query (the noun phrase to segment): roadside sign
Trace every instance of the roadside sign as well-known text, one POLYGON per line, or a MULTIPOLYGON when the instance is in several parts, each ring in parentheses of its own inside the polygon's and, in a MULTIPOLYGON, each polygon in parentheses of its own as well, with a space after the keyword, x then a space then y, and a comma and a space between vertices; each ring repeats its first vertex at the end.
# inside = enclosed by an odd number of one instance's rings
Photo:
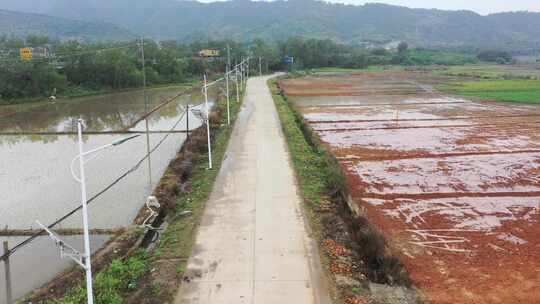
POLYGON ((283 59, 283 63, 285 64, 292 65, 294 62, 294 57, 290 56, 285 56, 283 59))
POLYGON ((21 48, 20 51, 20 56, 21 60, 31 60, 33 58, 32 49, 30 48, 21 48))
POLYGON ((199 54, 200 57, 219 57, 220 53, 219 50, 211 49, 204 49, 200 51, 199 54))

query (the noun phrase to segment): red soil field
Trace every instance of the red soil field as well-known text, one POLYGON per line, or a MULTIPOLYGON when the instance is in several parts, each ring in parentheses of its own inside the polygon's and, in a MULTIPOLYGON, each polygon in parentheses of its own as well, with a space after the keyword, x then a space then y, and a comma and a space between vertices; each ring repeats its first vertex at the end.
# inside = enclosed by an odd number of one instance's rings
POLYGON ((432 303, 451 304, 540 303, 540 106, 474 101, 442 95, 437 92, 417 72, 391 72, 361 73, 345 76, 314 76, 283 81, 281 85, 323 142, 336 156, 345 170, 353 199, 387 238, 396 255, 400 257, 417 288, 432 303), (356 102, 350 97, 344 106, 336 96, 360 96, 364 96, 356 102), (325 106, 312 105, 309 101, 314 95, 324 99, 325 106))

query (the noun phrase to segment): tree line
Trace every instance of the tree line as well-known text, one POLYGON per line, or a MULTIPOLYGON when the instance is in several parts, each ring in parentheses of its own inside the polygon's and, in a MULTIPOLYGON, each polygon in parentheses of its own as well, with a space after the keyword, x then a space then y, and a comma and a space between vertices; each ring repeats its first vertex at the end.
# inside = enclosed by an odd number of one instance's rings
POLYGON ((421 48, 417 48, 411 49, 406 42, 399 43, 395 49, 379 48, 367 49, 348 44, 341 44, 328 39, 323 40, 314 39, 291 38, 271 45, 263 41, 255 39, 253 44, 253 48, 259 50, 265 50, 264 55, 265 58, 271 58, 271 61, 276 63, 275 67, 283 68, 283 64, 279 60, 285 56, 295 57, 294 68, 299 69, 309 69, 321 67, 364 68, 377 65, 403 65, 407 66, 420 65, 461 65, 480 61, 475 54, 451 52, 421 48))
MULTIPOLYGON (((200 79, 203 73, 224 72, 227 60, 227 51, 230 50, 231 64, 239 62, 241 58, 249 56, 255 59, 251 66, 254 73, 259 72, 257 58, 262 57, 263 69, 268 71, 281 70, 288 67, 282 62, 285 56, 295 57, 293 69, 308 69, 322 67, 363 68, 374 65, 458 65, 478 62, 477 54, 463 54, 418 48, 410 49, 407 43, 400 43, 394 51, 383 48, 367 49, 326 39, 305 39, 297 37, 271 43, 262 39, 255 39, 248 43, 226 40, 183 43, 176 41, 162 41, 144 40, 144 48, 146 77, 148 85, 183 83, 200 79), (197 55, 201 49, 214 49, 220 51, 220 56, 216 58, 202 58, 197 55)), ((143 82, 143 65, 140 41, 119 42, 84 43, 76 41, 61 41, 39 36, 29 36, 24 39, 8 37, 0 37, 0 103, 14 103, 34 98, 54 95, 63 96, 74 96, 92 92, 141 87, 143 82), (18 50, 23 47, 39 47, 46 46, 55 54, 49 58, 34 58, 30 60, 20 60, 18 50)))
MULTIPOLYGON (((112 90, 141 87, 143 82, 143 71, 142 50, 140 41, 99 43, 90 44, 73 41, 57 41, 42 37, 31 36, 24 39, 0 37, 0 49, 3 55, 0 59, 0 98, 3 103, 17 102, 23 99, 38 97, 47 97, 55 94, 67 96, 102 90, 112 90), (52 56, 44 57, 35 57, 30 60, 20 60, 18 48, 44 46, 52 50, 52 56)), ((189 82, 205 73, 223 69, 223 58, 213 60, 198 58, 197 53, 202 48, 224 48, 227 42, 215 42, 184 44, 173 42, 159 42, 145 39, 144 48, 146 77, 148 85, 154 85, 189 82)), ((242 45, 230 42, 235 51, 231 54, 236 62, 245 52, 242 45)))

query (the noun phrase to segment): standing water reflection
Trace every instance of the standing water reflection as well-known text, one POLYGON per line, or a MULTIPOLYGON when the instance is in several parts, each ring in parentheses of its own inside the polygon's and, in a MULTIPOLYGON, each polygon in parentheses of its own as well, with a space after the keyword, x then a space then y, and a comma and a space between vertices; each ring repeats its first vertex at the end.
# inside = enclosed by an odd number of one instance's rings
MULTIPOLYGON (((54 134, 58 132, 72 132, 78 118, 82 117, 86 123, 86 132, 121 131, 142 132, 146 130, 144 115, 144 100, 142 92, 131 92, 95 97, 90 97, 29 107, 0 117, 0 133, 21 133, 25 135, 0 135, 0 228, 23 229, 36 228, 35 219, 47 225, 81 204, 79 184, 72 178, 69 167, 70 161, 78 154, 76 134, 54 134)), ((161 177, 169 163, 184 142, 187 117, 184 113, 185 104, 199 108, 203 100, 200 94, 181 96, 160 108, 148 117, 151 149, 168 136, 151 155, 151 178, 153 182, 150 186, 146 163, 89 205, 90 228, 115 228, 129 225, 161 177), (172 128, 176 132, 167 134, 172 128)), ((11 256, 13 277, 16 297, 21 296, 44 283, 69 264, 59 258, 53 243, 42 238, 28 247, 24 247, 11 256), (33 260, 49 266, 39 270, 40 276, 34 276, 33 260)), ((86 165, 87 185, 89 197, 98 192, 147 155, 146 137, 142 136, 104 152, 86 165)), ((149 90, 150 109, 184 91, 184 87, 149 90)), ((84 136, 86 150, 108 143, 125 136, 121 134, 99 134, 91 133, 84 136)), ((77 212, 56 228, 80 228, 82 224, 81 213, 77 212)), ((189 128, 193 129, 201 126, 201 121, 189 112, 189 128)), ((14 246, 21 237, 9 237, 10 245, 14 246)), ((107 238, 97 238, 96 245, 102 244, 107 238)), ((75 237, 73 246, 78 247, 80 238, 75 237)), ((215 102, 214 92, 210 101, 215 102)), ((6 300, 0 296, 0 304, 6 300)), ((3 272, 0 276, 3 283, 3 272)))

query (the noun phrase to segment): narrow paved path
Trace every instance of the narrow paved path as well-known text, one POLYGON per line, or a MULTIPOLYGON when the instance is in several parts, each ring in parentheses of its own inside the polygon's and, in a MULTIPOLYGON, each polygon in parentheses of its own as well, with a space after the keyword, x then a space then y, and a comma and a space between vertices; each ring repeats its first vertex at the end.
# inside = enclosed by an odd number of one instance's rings
POLYGON ((189 260, 186 272, 191 282, 183 282, 174 303, 229 304, 253 303, 284 304, 326 304, 330 302, 321 271, 317 249, 307 230, 302 213, 301 202, 276 109, 266 82, 269 77, 249 78, 244 104, 234 129, 224 162, 205 210, 193 253, 189 260))

